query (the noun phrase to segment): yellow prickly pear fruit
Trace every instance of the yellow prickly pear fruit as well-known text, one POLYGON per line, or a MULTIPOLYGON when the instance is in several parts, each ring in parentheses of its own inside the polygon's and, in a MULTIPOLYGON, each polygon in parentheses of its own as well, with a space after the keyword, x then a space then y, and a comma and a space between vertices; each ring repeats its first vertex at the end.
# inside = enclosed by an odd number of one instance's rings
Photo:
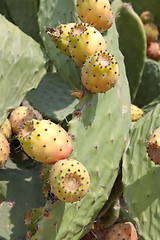
POLYGON ((119 70, 117 62, 115 60, 114 56, 106 51, 98 51, 100 52, 96 52, 87 59, 82 69, 81 74, 81 80, 84 87, 89 91, 93 93, 103 93, 114 87, 118 79, 119 74, 119 70))
POLYGON ((10 120, 12 129, 15 134, 18 134, 19 130, 21 125, 25 123, 25 122, 34 118, 34 114, 33 113, 29 108, 24 106, 21 106, 17 108, 12 111, 10 116, 10 120))
POLYGON ((90 177, 88 172, 87 170, 81 163, 74 159, 65 159, 57 162, 52 166, 49 179, 51 187, 51 193, 52 191, 59 200, 66 202, 75 202, 80 200, 86 195, 89 190, 90 181, 90 177))
POLYGON ((8 142, 4 135, 0 133, 0 166, 3 167, 5 166, 7 159, 8 161, 10 151, 10 147, 8 142))
POLYGON ((98 30, 101 32, 103 32, 109 29, 112 25, 113 17, 111 9, 110 2, 107 0, 77 0, 77 4, 76 6, 78 15, 82 22, 86 22, 93 26, 98 30))
POLYGON ((25 122, 21 127, 19 133, 18 138, 21 144, 24 151, 32 158, 40 162, 53 164, 54 163, 59 160, 64 159, 69 157, 72 151, 72 139, 69 135, 61 126, 54 123, 49 120, 37 120, 33 119, 33 120, 25 122))
POLYGON ((52 39, 52 41, 55 45, 57 49, 58 49, 64 54, 70 57, 71 55, 70 56, 69 45, 69 34, 71 30, 72 27, 74 27, 75 23, 70 23, 66 24, 60 24, 58 27, 54 28, 48 28, 47 27, 46 32, 52 39))
POLYGON ((135 122, 133 121, 138 121, 140 118, 144 116, 144 111, 135 105, 133 104, 131 104, 131 109, 132 121, 135 122))
POLYGON ((2 134, 9 140, 12 134, 11 124, 9 120, 10 119, 6 119, 0 127, 0 133, 2 134))
POLYGON ((81 68, 85 62, 88 57, 92 55, 95 51, 106 50, 106 43, 104 38, 100 32, 98 30, 86 23, 77 23, 72 29, 71 27, 71 32, 69 35, 70 39, 69 44, 69 49, 71 56, 78 66, 81 68))

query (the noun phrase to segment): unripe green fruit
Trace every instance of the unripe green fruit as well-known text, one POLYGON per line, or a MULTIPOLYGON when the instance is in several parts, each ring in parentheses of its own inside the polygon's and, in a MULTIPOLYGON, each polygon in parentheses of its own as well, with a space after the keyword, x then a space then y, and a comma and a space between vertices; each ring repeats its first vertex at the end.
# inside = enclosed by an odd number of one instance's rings
POLYGON ((160 127, 158 128, 152 132, 152 133, 147 144, 147 149, 148 155, 153 162, 155 162, 155 164, 159 164, 160 166, 160 127))
POLYGON ((72 159, 66 159, 57 162, 53 165, 51 170, 49 179, 51 187, 51 193, 52 191, 59 200, 66 202, 75 202, 80 200, 85 196, 89 189, 90 181, 89 173, 86 169, 81 163, 76 160, 72 159))
POLYGON ((149 11, 145 11, 141 13, 140 17, 144 25, 145 24, 150 22, 154 22, 154 19, 153 14, 149 11))
POLYGON ((131 104, 131 109, 132 121, 135 122, 133 121, 138 121, 140 118, 144 116, 144 111, 136 106, 136 105, 131 104))
POLYGON ((1 133, 9 140, 11 137, 12 133, 11 124, 9 120, 10 119, 6 119, 0 127, 0 133, 1 133))
POLYGON ((103 32, 109 29, 112 25, 113 17, 110 4, 108 0, 101 0, 97 1, 89 0, 82 1, 84 0, 77 0, 77 4, 76 6, 78 15, 82 22, 86 22, 92 26, 93 26, 98 30, 101 32, 103 32))
POLYGON ((86 60, 81 72, 81 80, 84 87, 89 91, 93 93, 103 93, 114 87, 118 79, 119 74, 119 70, 118 65, 114 58, 114 56, 106 51, 99 51, 101 52, 96 52, 86 60))
POLYGON ((0 133, 0 167, 4 167, 5 166, 7 159, 8 161, 10 151, 10 147, 8 142, 4 135, 0 133))
POLYGON ((50 163, 50 164, 54 163, 59 160, 64 159, 69 157, 72 151, 72 139, 69 135, 61 126, 54 123, 48 120, 38 120, 32 119, 34 120, 28 121, 23 125, 21 126, 18 137, 23 149, 29 156, 35 160, 45 163, 50 163))
POLYGON ((95 51, 105 50, 106 49, 106 45, 105 40, 101 33, 98 30, 91 26, 85 23, 77 23, 72 29, 71 27, 71 32, 69 35, 70 39, 69 43, 69 47, 70 53, 73 59, 80 68, 82 67, 88 57, 92 55, 95 51))
POLYGON ((18 134, 19 130, 21 125, 25 123, 25 122, 34 118, 34 114, 33 113, 29 108, 24 106, 21 106, 17 108, 12 111, 10 116, 10 120, 12 129, 15 134, 18 134))
POLYGON ((66 24, 61 24, 56 28, 48 28, 47 27, 46 32, 52 39, 52 41, 59 50, 64 54, 70 57, 71 55, 70 56, 69 45, 69 34, 72 27, 74 27, 75 23, 70 23, 66 24))
POLYGON ((145 25, 144 23, 144 28, 146 36, 147 41, 148 42, 146 43, 155 42, 158 38, 159 33, 158 28, 156 25, 157 24, 151 23, 146 23, 145 25))

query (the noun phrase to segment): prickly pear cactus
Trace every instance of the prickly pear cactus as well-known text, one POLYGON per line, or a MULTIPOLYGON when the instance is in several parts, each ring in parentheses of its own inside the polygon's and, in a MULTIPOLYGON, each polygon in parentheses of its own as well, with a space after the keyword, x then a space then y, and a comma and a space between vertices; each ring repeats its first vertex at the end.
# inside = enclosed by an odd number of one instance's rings
POLYGON ((140 84, 142 75, 145 62, 146 52, 146 38, 142 22, 138 15, 133 9, 131 5, 126 3, 123 3, 119 8, 117 12, 118 16, 119 15, 116 19, 117 29, 120 35, 119 39, 120 49, 121 50, 123 55, 124 55, 124 60, 126 68, 126 71, 129 83, 132 102, 134 100, 139 86, 140 84))
POLYGON ((28 91, 37 86, 45 72, 45 59, 41 49, 38 43, 31 38, 25 34, 17 27, 10 22, 6 20, 7 19, 0 14, 0 56, 1 54, 0 63, 0 70, 1 68, 0 77, 0 87, 1 91, 0 98, 1 105, 0 112, 0 125, 5 120, 10 110, 16 108, 22 101, 28 91), (27 71, 25 70, 27 66, 27 71))
POLYGON ((134 124, 130 131, 130 135, 128 148, 127 148, 123 157, 123 174, 124 194, 124 198, 126 203, 129 210, 130 215, 137 224, 139 234, 146 240, 154 239, 158 239, 160 234, 158 226, 160 221, 160 216, 159 212, 160 206, 160 195, 158 190, 160 186, 159 185, 159 172, 160 168, 153 163, 149 158, 147 152, 147 142, 153 130, 157 129, 160 125, 160 103, 155 108, 134 124))
POLYGON ((118 35, 116 31, 115 22, 105 38, 108 43, 108 50, 114 54, 119 66, 120 74, 118 81, 114 88, 104 94, 93 94, 85 92, 84 96, 80 102, 76 107, 74 117, 69 123, 69 132, 73 139, 73 151, 71 157, 76 159, 85 165, 90 175, 90 190, 80 202, 71 204, 59 202, 55 203, 52 208, 47 205, 45 207, 49 212, 49 218, 44 218, 40 221, 38 231, 31 239, 43 239, 45 238, 49 240, 56 239, 69 239, 78 240, 88 231, 91 226, 98 213, 108 198, 113 185, 118 174, 119 164, 124 147, 131 119, 130 108, 130 101, 128 85, 125 73, 122 54, 120 52, 118 46, 118 35), (87 143, 85 145, 84 138, 87 143), (115 127, 115 121, 117 122, 115 127))

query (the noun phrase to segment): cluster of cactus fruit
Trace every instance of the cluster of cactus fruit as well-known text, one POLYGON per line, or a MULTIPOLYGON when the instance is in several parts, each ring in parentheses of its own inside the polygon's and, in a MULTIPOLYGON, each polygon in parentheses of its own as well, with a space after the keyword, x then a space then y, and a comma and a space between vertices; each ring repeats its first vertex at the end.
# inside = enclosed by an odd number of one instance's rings
POLYGON ((3 61, 0 60, 0 68, 5 70, 0 75, 0 86, 4 93, 0 110, 0 213, 4 221, 0 220, 2 227, 8 220, 8 230, 0 232, 0 238, 7 239, 46 240, 102 240, 152 240, 159 239, 160 233, 158 226, 160 219, 159 211, 160 207, 159 199, 160 194, 153 186, 159 185, 160 143, 160 60, 159 34, 160 22, 158 7, 155 10, 159 0, 155 0, 155 7, 150 5, 150 0, 140 7, 139 1, 105 0, 42 0, 38 3, 32 3, 26 0, 21 6, 22 10, 32 9, 32 20, 24 15, 24 19, 32 22, 23 24, 14 12, 12 4, 8 1, 0 6, 0 26, 2 30, 0 49, 3 61), (33 200, 32 204, 27 202, 29 198, 33 200), (21 215, 16 214, 21 211, 21 215))

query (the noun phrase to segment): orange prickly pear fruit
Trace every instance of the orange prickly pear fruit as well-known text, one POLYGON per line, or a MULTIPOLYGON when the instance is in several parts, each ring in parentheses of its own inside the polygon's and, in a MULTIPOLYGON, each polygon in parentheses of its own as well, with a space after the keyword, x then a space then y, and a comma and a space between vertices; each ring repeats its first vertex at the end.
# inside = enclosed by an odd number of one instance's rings
POLYGON ((123 239, 128 240, 138 240, 137 234, 136 230, 134 226, 131 222, 127 222, 123 223, 119 223, 115 224, 107 230, 107 234, 105 238, 103 239, 106 240, 125 240, 123 239))
POLYGON ((10 151, 10 147, 8 142, 4 135, 0 133, 0 166, 3 167, 5 166, 7 159, 8 161, 10 151))
POLYGON ((0 127, 0 133, 1 133, 9 140, 11 137, 12 133, 11 124, 8 118, 7 118, 0 127))
POLYGON ((90 178, 89 174, 87 170, 81 163, 74 159, 65 159, 59 161, 52 165, 52 166, 49 179, 51 187, 51 193, 52 191, 59 200, 66 202, 75 202, 81 200, 87 193, 89 189, 90 182, 90 178))
POLYGON ((93 26, 98 30, 101 32, 103 32, 109 29, 112 25, 113 17, 111 9, 110 2, 107 0, 84 0, 77 0, 77 4, 76 6, 78 15, 82 22, 86 22, 93 26))
POLYGON ((160 127, 158 128, 152 132, 152 133, 147 144, 147 148, 148 156, 149 156, 151 160, 155 162, 155 164, 160 164, 160 127))
POLYGON ((34 118, 34 114, 33 113, 29 108, 24 106, 21 106, 17 108, 12 111, 10 116, 10 120, 12 129, 15 134, 18 134, 19 130, 21 125, 25 123, 25 122, 34 118))
POLYGON ((81 74, 81 80, 84 87, 89 91, 93 93, 103 93, 114 87, 118 79, 119 74, 119 70, 118 65, 113 55, 109 53, 106 51, 98 51, 100 52, 96 52, 87 59, 82 69, 81 74))
POLYGON ((25 122, 21 127, 19 133, 18 138, 24 151, 32 158, 40 162, 53 164, 54 163, 59 160, 64 159, 69 157, 72 151, 72 139, 69 135, 61 126, 54 123, 48 120, 37 120, 33 119, 33 120, 25 122))
POLYGON ((140 118, 144 116, 144 111, 135 105, 133 104, 131 104, 131 109, 132 121, 135 122, 133 121, 138 121, 140 118))

